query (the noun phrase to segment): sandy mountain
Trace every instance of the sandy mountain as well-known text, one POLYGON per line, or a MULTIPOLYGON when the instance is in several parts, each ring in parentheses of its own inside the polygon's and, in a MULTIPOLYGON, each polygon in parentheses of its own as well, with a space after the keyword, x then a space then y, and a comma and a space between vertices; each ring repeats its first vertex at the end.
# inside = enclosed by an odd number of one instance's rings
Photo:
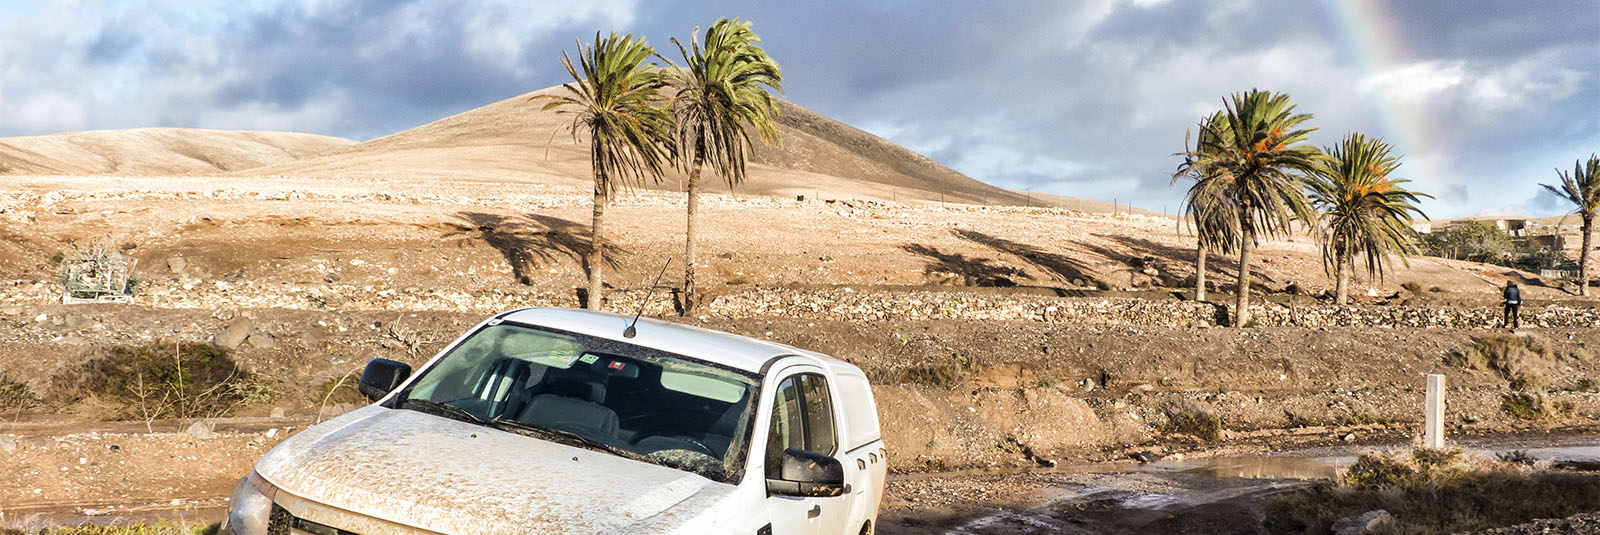
POLYGON ((287 132, 233 131, 175 128, 140 128, 140 129, 73 132, 41 136, 0 138, 0 174, 51 174, 74 175, 101 174, 142 175, 207 174, 245 169, 291 161, 314 154, 353 144, 353 141, 327 136, 287 132))
MULTIPOLYGON (((583 186, 589 182, 590 170, 586 145, 577 144, 564 128, 570 116, 540 110, 544 102, 530 100, 536 94, 555 94, 560 88, 550 88, 500 101, 401 132, 311 158, 247 171, 243 174, 369 178, 377 177, 444 178, 583 186)), ((940 201, 975 203, 1024 204, 1028 196, 977 181, 894 143, 786 101, 780 101, 780 143, 755 149, 747 182, 737 188, 738 193, 777 195, 813 195, 825 198, 940 201)), ((680 190, 682 175, 672 174, 651 189, 680 190)), ((713 190, 727 191, 714 176, 708 180, 713 190)))

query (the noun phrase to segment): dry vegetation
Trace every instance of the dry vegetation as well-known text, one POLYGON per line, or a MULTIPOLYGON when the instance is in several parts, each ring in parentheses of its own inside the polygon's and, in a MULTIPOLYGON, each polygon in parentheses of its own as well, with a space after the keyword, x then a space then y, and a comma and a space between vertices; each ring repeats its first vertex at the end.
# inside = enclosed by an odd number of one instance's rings
POLYGON ((1408 455, 1363 454, 1339 481, 1321 484, 1277 498, 1269 507, 1264 527, 1271 534, 1330 534, 1335 520, 1379 509, 1389 512, 1393 520, 1376 531, 1381 534, 1413 534, 1454 533, 1478 530, 1544 518, 1560 518, 1592 510, 1600 500, 1600 475, 1537 469, 1515 458, 1500 462, 1463 458, 1460 451, 1418 450, 1408 455))

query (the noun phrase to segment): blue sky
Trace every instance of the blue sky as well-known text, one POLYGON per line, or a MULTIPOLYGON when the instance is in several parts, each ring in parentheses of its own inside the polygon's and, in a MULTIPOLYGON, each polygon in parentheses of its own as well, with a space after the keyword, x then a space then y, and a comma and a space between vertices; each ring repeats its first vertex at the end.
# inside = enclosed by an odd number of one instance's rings
POLYGON ((970 2, 950 1, 803 2, 543 1, 244 0, 228 2, 0 1, 0 136, 151 126, 292 130, 366 140, 562 81, 559 53, 598 30, 641 34, 661 48, 722 16, 750 19, 785 72, 786 98, 907 146, 980 180, 1005 187, 1135 203, 1144 209, 1174 208, 1182 194, 1168 184, 1186 130, 1230 93, 1257 87, 1287 93, 1316 120, 1315 144, 1328 145, 1350 130, 1387 138, 1405 158, 1400 174, 1438 198, 1423 205, 1434 218, 1509 213, 1556 215, 1566 209, 1536 187, 1600 148, 1600 1, 1333 2, 1124 0, 970 2))

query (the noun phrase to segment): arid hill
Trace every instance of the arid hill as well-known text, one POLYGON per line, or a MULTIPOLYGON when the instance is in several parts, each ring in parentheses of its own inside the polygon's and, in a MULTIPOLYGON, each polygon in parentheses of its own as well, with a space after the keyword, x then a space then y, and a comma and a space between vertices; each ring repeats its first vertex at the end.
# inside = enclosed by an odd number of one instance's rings
MULTIPOLYGON (((542 110, 543 102, 531 100, 534 95, 558 93, 556 87, 503 100, 430 123, 326 154, 249 171, 240 174, 372 178, 391 177, 464 179, 583 186, 591 174, 586 145, 575 143, 566 127, 569 116, 542 110)), ((780 101, 780 141, 774 146, 756 148, 748 181, 736 190, 740 194, 803 195, 845 199, 941 201, 981 204, 1025 204, 1026 195, 982 183, 889 141, 786 101, 780 101)), ((673 174, 651 189, 676 190, 681 188, 681 175, 673 174)), ((726 191, 715 177, 708 180, 715 190, 726 191)))
POLYGON ((341 138, 301 133, 261 131, 229 131, 177 128, 142 128, 138 129, 73 132, 39 136, 0 138, 0 174, 17 175, 82 175, 105 174, 132 175, 170 175, 213 174, 287 162, 355 143, 341 138))

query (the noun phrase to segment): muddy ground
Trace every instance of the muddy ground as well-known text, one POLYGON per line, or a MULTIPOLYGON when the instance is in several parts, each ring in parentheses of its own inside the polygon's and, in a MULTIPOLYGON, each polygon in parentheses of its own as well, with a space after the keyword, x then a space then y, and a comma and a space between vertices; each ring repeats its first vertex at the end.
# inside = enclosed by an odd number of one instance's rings
MULTIPOLYGON (((886 501, 884 533, 938 533, 995 511, 1036 509, 1050 489, 1087 485, 1084 478, 1113 477, 1124 493, 1138 493, 1140 477, 1040 473, 910 476, 962 469, 1007 469, 1094 462, 1133 467, 1144 461, 1217 458, 1328 446, 1407 444, 1420 430, 1423 373, 1445 373, 1450 387, 1450 433, 1455 437, 1600 434, 1600 395, 1571 388, 1600 375, 1600 339, 1591 328, 1525 330, 1556 354, 1546 370, 1546 395, 1570 409, 1537 421, 1513 418, 1501 406, 1509 382, 1499 373, 1448 366, 1444 358, 1490 332, 1481 330, 1350 328, 1171 328, 952 320, 861 322, 762 317, 681 321, 756 336, 830 353, 861 366, 872 377, 896 480, 886 501), (1218 416, 1222 430, 1212 441, 1171 426, 1172 407, 1198 405, 1218 416)), ((0 480, 26 482, 0 490, 6 521, 154 514, 216 515, 234 480, 281 438, 361 402, 348 387, 329 389, 374 356, 419 364, 483 317, 470 313, 331 312, 282 309, 174 309, 104 304, 28 306, 0 316, 0 375, 25 385, 40 399, 36 407, 9 412, 2 431, 17 447, 0 455, 0 480), (243 320, 262 338, 226 353, 239 366, 272 386, 270 399, 233 408, 221 420, 207 419, 216 436, 186 432, 193 419, 146 423, 114 399, 84 394, 72 384, 73 371, 109 354, 111 347, 167 341, 207 343, 243 320)), ((1209 519, 1256 513, 1260 482, 1218 482, 1179 473, 1149 483, 1239 495, 1191 507, 1209 519)), ((1087 503, 1056 515, 1090 522, 1115 512, 1087 503)))
MULTIPOLYGON (((725 299, 690 317, 673 316, 669 289, 647 288, 666 263, 662 287, 675 287, 682 248, 682 199, 663 192, 621 197, 608 213, 610 308, 629 311, 652 295, 645 314, 760 337, 831 354, 861 366, 872 377, 894 471, 902 477, 958 469, 1231 456, 1320 446, 1411 443, 1420 426, 1423 373, 1448 376, 1451 435, 1494 437, 1593 433, 1600 414, 1600 332, 1591 326, 1534 327, 1515 334, 1545 346, 1531 386, 1550 410, 1531 420, 1510 415, 1502 405, 1512 383, 1505 373, 1445 363, 1448 356, 1497 331, 1485 317, 1434 328, 1355 326, 1217 328, 1217 322, 1127 317, 1140 304, 1187 300, 1194 241, 1172 219, 1039 209, 711 195, 705 208, 701 285, 725 299), (1197 410, 1215 416, 1217 436, 1173 425, 1175 415, 1197 410), (1031 312, 1058 306, 1090 311, 1059 317, 1031 312), (1094 310, 1110 307, 1123 316, 1097 316, 1094 310)), ((332 388, 375 356, 418 364, 490 313, 528 305, 576 306, 588 233, 588 194, 571 188, 473 180, 330 180, 272 177, 11 177, 0 205, 0 394, 25 390, 34 402, 0 411, 0 516, 5 523, 51 511, 101 519, 151 510, 213 515, 235 479, 280 438, 361 401, 349 387, 332 388), (172 342, 227 345, 226 359, 253 377, 251 401, 191 418, 146 423, 135 406, 85 385, 85 371, 119 347, 151 347, 172 342), (94 240, 139 260, 140 291, 131 304, 61 305, 52 255, 94 240), (186 432, 199 416, 216 425, 215 437, 186 432)), ((1523 283, 1530 311, 1558 310, 1567 325, 1594 325, 1597 301, 1577 298, 1556 282, 1494 266, 1420 258, 1381 281, 1358 281, 1356 311, 1365 317, 1491 309, 1505 281, 1523 283)), ((1036 490, 1059 485, 1058 474, 893 484, 885 515, 910 533, 933 531, 974 514, 922 495, 951 495, 980 508, 1025 507, 1036 490)), ((1318 294, 1330 287, 1312 239, 1300 236, 1262 245, 1255 284, 1276 307, 1328 307, 1318 294)), ((1231 260, 1213 259, 1211 281, 1233 285, 1231 260)))

